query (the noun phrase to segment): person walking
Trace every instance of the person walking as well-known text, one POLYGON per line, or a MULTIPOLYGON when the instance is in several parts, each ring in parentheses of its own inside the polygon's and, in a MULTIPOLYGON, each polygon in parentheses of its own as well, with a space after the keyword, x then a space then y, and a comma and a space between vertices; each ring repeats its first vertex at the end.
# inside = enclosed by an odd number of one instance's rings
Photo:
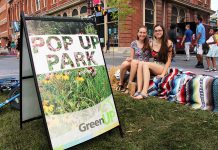
POLYGON ((205 35, 206 37, 205 32, 205 28, 203 24, 202 23, 202 19, 199 15, 197 18, 196 38, 196 41, 194 45, 196 46, 196 57, 198 62, 197 63, 195 67, 198 68, 204 68, 203 61, 203 45, 205 42, 206 38, 205 35))
POLYGON ((20 36, 18 36, 16 48, 17 50, 17 58, 18 60, 20 56, 20 52, 22 48, 22 44, 21 41, 22 43, 20 36))
POLYGON ((14 41, 12 41, 11 46, 11 48, 12 54, 16 54, 16 45, 14 41))
POLYGON ((190 44, 191 46, 193 32, 191 31, 190 26, 188 23, 185 28, 186 28, 186 30, 183 37, 181 44, 182 46, 185 41, 185 47, 186 59, 184 60, 189 61, 190 57, 190 50, 189 52, 190 48, 190 44))
POLYGON ((218 47, 216 43, 217 43, 217 42, 216 38, 214 34, 214 32, 215 34, 214 29, 211 28, 209 32, 210 36, 208 40, 206 42, 209 46, 209 50, 206 56, 207 66, 208 66, 206 70, 205 68, 205 71, 208 72, 212 71, 217 72, 216 65, 216 57, 218 57, 218 47), (210 61, 210 59, 212 62, 212 67, 210 61))
POLYGON ((8 40, 7 47, 9 54, 11 54, 11 42, 12 41, 8 40))

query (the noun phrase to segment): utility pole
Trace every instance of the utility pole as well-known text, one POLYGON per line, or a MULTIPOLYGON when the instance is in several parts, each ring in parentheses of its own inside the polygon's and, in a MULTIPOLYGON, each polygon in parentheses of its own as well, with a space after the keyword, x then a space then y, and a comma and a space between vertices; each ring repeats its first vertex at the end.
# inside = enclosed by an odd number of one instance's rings
MULTIPOLYGON (((106 14, 104 17, 104 51, 106 52, 107 51, 107 47, 108 35, 108 24, 107 26, 108 18, 106 14)), ((104 0, 104 10, 107 10, 107 0, 104 0)))

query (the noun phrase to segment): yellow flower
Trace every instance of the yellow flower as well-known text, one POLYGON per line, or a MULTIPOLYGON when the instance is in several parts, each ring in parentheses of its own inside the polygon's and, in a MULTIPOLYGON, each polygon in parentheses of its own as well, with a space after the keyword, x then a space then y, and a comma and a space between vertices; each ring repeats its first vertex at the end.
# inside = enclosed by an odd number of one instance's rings
POLYGON ((51 73, 50 75, 50 79, 54 78, 55 77, 54 73, 51 73))
POLYGON ((45 84, 48 84, 52 81, 48 80, 43 80, 42 82, 45 84))
POLYGON ((54 77, 57 77, 55 78, 59 80, 60 78, 61 80, 62 75, 58 74, 54 77))
POLYGON ((54 109, 54 105, 50 105, 49 107, 49 111, 52 112, 54 109))
POLYGON ((84 78, 82 77, 76 77, 76 81, 81 82, 85 81, 84 80, 84 78))
POLYGON ((49 113, 53 111, 54 109, 54 105, 50 105, 50 106, 45 105, 45 107, 43 104, 43 108, 45 113, 49 113))
POLYGON ((48 105, 48 101, 47 100, 43 100, 42 102, 43 106, 47 106, 48 105))
POLYGON ((67 75, 63 75, 62 78, 64 80, 69 80, 69 76, 67 75))

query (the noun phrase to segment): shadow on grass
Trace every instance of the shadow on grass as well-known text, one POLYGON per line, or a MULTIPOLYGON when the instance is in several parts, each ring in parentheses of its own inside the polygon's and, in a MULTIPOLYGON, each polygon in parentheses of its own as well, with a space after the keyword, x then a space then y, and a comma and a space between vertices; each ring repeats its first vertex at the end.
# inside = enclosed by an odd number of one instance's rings
MULTIPOLYGON (((76 149, 117 149, 130 150, 147 149, 145 150, 154 149, 198 149, 215 149, 218 144, 218 114, 206 111, 198 110, 192 110, 190 107, 174 103, 170 103, 155 97, 151 97, 143 101, 135 101, 129 96, 114 92, 115 100, 122 127, 124 134, 124 138, 120 138, 119 130, 115 129, 80 145, 73 148, 76 149)), ((48 149, 48 144, 43 123, 42 120, 38 120, 24 124, 24 129, 20 131, 19 124, 19 112, 11 110, 7 105, 0 113, 0 121, 3 126, 0 127, 0 149, 48 149)))

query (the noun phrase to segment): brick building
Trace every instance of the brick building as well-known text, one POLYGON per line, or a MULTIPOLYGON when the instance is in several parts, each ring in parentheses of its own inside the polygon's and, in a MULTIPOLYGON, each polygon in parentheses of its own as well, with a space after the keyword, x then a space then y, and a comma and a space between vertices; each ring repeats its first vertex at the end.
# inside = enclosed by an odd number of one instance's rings
POLYGON ((8 38, 9 21, 8 18, 8 5, 6 0, 0 0, 0 47, 4 47, 6 45, 8 38))
POLYGON ((136 36, 137 31, 140 26, 145 25, 148 27, 148 34, 152 35, 153 30, 152 29, 153 25, 156 24, 161 24, 165 26, 168 30, 172 23, 189 22, 194 22, 197 16, 199 15, 203 17, 203 21, 205 24, 209 24, 210 13, 211 14, 215 12, 210 9, 211 0, 134 0, 131 4, 135 10, 135 14, 134 14, 129 17, 128 18, 126 22, 128 28, 129 29, 124 32, 119 33, 119 40, 120 38, 119 46, 124 47, 129 44, 128 43, 133 40, 136 36))
MULTIPOLYGON (((110 39, 111 35, 114 35, 113 42, 115 46, 124 47, 128 47, 131 41, 135 39, 137 31, 140 26, 145 25, 148 27, 148 34, 152 35, 153 30, 152 29, 154 24, 163 24, 168 30, 172 23, 187 22, 194 22, 197 16, 198 15, 202 16, 205 24, 209 24, 209 15, 215 12, 210 9, 211 0, 131 0, 130 6, 135 9, 135 13, 126 18, 125 26, 126 24, 125 30, 121 30, 117 24, 117 21, 112 21, 109 15, 105 17, 100 14, 97 14, 97 28, 100 32, 99 36, 102 43, 108 39, 110 39)), ((10 22, 15 22, 19 20, 19 13, 22 9, 28 16, 41 15, 66 16, 87 17, 90 13, 87 2, 91 0, 8 0, 8 4, 10 4, 9 13, 9 18, 10 22)), ((11 26, 11 30, 8 34, 9 37, 14 34, 13 26, 11 26)), ((102 3, 107 1, 106 0, 102 0, 102 3)), ((113 12, 112 8, 109 12, 113 12)))

